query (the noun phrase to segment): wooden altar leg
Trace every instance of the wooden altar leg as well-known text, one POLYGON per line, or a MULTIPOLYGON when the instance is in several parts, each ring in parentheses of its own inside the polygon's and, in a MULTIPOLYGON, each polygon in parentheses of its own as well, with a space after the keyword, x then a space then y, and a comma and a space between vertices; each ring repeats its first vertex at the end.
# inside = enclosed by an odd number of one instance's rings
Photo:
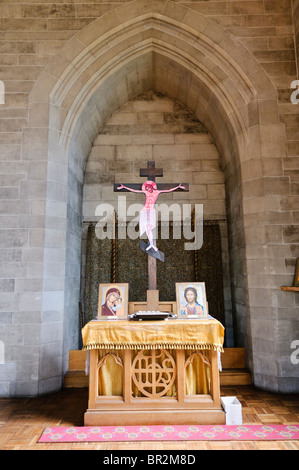
POLYGON ((127 404, 131 403, 132 394, 131 377, 131 350, 125 348, 124 353, 124 360, 123 381, 123 392, 124 402, 127 404))
POLYGON ((218 359, 218 355, 217 351, 210 351, 211 373, 211 394, 214 402, 214 406, 220 408, 221 408, 220 390, 219 369, 218 359))
POLYGON ((98 392, 98 376, 97 372, 98 354, 98 350, 94 349, 96 350, 90 350, 89 353, 89 397, 88 408, 91 409, 95 408, 96 396, 97 398, 98 392))
POLYGON ((186 389, 185 384, 185 350, 178 350, 177 348, 176 353, 177 377, 177 399, 179 403, 183 404, 185 400, 186 389))

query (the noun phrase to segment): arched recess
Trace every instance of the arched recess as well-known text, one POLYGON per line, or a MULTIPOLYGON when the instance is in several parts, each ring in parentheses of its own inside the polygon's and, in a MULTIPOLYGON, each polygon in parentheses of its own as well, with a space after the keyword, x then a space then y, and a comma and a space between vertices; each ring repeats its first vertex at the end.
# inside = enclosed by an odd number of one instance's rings
MULTIPOLYGON (((248 347, 251 368, 254 372, 254 358, 259 355, 252 355, 251 342, 252 309, 256 309, 254 293, 248 284, 247 262, 249 250, 251 260, 255 258, 262 262, 264 276, 268 273, 268 253, 264 243, 264 226, 250 227, 250 217, 257 212, 261 221, 266 199, 262 191, 249 195, 248 182, 254 181, 257 186, 261 184, 263 176, 262 158, 274 152, 283 151, 285 139, 283 126, 272 117, 269 122, 262 112, 262 104, 266 100, 277 106, 275 89, 263 69, 247 49, 216 23, 191 9, 171 1, 159 0, 152 2, 137 0, 116 8, 90 24, 66 43, 40 76, 30 96, 30 126, 26 131, 26 140, 35 139, 37 158, 47 161, 45 242, 44 247, 44 282, 54 277, 57 289, 43 292, 43 311, 55 310, 63 338, 57 354, 62 360, 62 374, 68 350, 78 346, 78 310, 80 270, 82 185, 86 159, 100 128, 112 114, 124 104, 144 91, 155 89, 186 106, 207 127, 215 142, 221 155, 226 181, 231 248, 232 288, 238 344, 248 347), (44 108, 44 121, 37 123, 34 118, 35 107, 44 108), (268 129, 276 136, 274 142, 266 138, 268 129), (50 269, 54 262, 56 269, 50 269)), ((272 306, 271 290, 260 289, 259 295, 272 306)), ((49 360, 45 353, 40 362, 41 375, 43 362, 49 360)), ((272 366, 272 376, 278 373, 272 366)), ((51 378, 41 377, 44 382, 51 378)))

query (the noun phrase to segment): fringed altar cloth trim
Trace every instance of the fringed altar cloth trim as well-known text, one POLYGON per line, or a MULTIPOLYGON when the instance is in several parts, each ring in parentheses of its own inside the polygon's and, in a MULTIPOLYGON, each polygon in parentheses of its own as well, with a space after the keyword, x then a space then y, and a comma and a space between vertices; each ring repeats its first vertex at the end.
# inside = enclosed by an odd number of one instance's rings
POLYGON ((109 349, 122 350, 126 349, 135 350, 142 350, 140 349, 149 350, 168 349, 191 350, 213 350, 219 352, 224 352, 223 347, 218 345, 205 344, 196 343, 198 344, 168 344, 164 343, 156 344, 145 344, 147 343, 139 344, 126 344, 110 343, 112 344, 104 343, 97 343, 95 344, 90 344, 86 346, 83 346, 82 350, 90 350, 99 349, 104 350, 109 349))

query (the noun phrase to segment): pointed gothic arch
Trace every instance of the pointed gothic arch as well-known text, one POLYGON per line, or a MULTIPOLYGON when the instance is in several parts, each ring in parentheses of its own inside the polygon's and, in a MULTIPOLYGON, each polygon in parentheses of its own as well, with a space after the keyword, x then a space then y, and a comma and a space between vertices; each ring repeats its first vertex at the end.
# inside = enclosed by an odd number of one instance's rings
MULTIPOLYGON (((40 159, 47 161, 45 242, 44 247, 44 277, 59 276, 62 286, 55 291, 43 292, 43 311, 57 310, 63 338, 63 350, 59 353, 64 359, 69 349, 76 347, 79 325, 76 314, 79 295, 81 231, 80 222, 83 177, 86 159, 98 131, 112 114, 129 100, 150 89, 162 92, 186 106, 208 129, 216 144, 222 159, 227 186, 228 203, 231 215, 230 226, 232 276, 232 287, 237 325, 237 335, 242 345, 247 347, 253 372, 258 354, 252 355, 251 330, 254 319, 251 311, 256 309, 256 289, 252 288, 248 280, 248 259, 259 258, 258 252, 265 244, 265 226, 261 223, 254 231, 250 225, 250 217, 257 212, 260 219, 267 203, 264 194, 257 192, 255 198, 248 194, 248 183, 254 181, 259 185, 264 176, 261 160, 273 153, 284 152, 285 141, 284 126, 272 116, 268 118, 262 114, 262 103, 266 100, 277 106, 276 92, 270 79, 254 57, 240 42, 212 20, 187 7, 171 1, 159 0, 152 2, 137 0, 114 9, 93 22, 70 39, 44 69, 30 95, 29 122, 33 123, 24 134, 24 141, 34 138, 37 145, 33 151, 39 153, 40 159), (50 111, 45 122, 36 123, 33 117, 36 106, 46 107, 50 111), (54 257, 57 270, 53 276, 49 267, 54 257), (255 164, 255 175, 248 171, 249 161, 255 164), (268 138, 268 132, 275 136, 274 141, 268 138)), ((267 287, 259 290, 259 296, 272 305, 272 290, 267 287)), ((269 253, 264 249, 262 264, 265 273, 269 272, 269 253)))

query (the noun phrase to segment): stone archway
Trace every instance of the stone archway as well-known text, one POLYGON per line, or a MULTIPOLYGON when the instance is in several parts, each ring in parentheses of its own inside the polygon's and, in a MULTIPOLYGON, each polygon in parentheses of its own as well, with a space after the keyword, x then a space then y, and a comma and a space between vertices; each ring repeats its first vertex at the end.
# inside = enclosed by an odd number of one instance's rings
MULTIPOLYGON (((100 128, 111 115, 125 103, 142 92, 152 89, 162 92, 183 104, 208 128, 220 152, 226 180, 228 208, 230 226, 232 287, 238 342, 247 348, 256 384, 274 389, 278 388, 278 357, 265 353, 256 341, 252 352, 252 337, 260 324, 256 311, 265 309, 267 313, 265 329, 258 336, 260 343, 269 339, 267 327, 273 329, 278 286, 273 290, 269 284, 270 272, 270 254, 267 246, 268 206, 267 165, 263 165, 263 159, 272 156, 281 157, 285 151, 284 126, 276 119, 265 114, 263 104, 267 101, 277 106, 275 89, 264 71, 248 50, 216 23, 191 9, 171 1, 158 0, 154 2, 138 0, 115 9, 99 18, 70 39, 41 74, 30 96, 30 127, 24 133, 24 152, 29 152, 25 142, 34 141, 35 158, 47 162, 47 176, 41 189, 46 198, 43 280, 53 280, 57 287, 43 292, 43 311, 55 311, 63 346, 57 353, 57 361, 63 362, 69 349, 76 347, 78 332, 77 302, 79 297, 82 187, 85 162, 94 139, 100 128), (37 106, 45 109, 43 122, 35 123, 34 112, 37 106), (259 368, 263 362, 266 373, 259 368), (253 217, 259 222, 252 226, 253 217)), ((48 360, 46 347, 42 344, 44 352, 40 362, 41 379, 51 387, 51 377, 43 376, 43 362, 48 360)), ((272 345, 277 341, 274 334, 272 345)))

